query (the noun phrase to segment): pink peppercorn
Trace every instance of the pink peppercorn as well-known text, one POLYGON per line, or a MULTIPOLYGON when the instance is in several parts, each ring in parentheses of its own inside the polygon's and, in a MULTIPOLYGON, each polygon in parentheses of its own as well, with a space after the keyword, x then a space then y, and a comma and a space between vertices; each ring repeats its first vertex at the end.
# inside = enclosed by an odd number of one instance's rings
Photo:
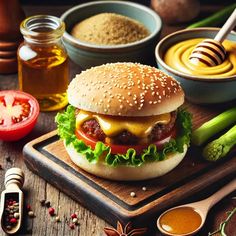
POLYGON ((30 211, 31 209, 31 205, 27 204, 26 209, 27 207, 27 211, 30 211))
POLYGON ((48 210, 49 213, 52 217, 55 213, 55 212, 54 208, 50 207, 48 210))
POLYGON ((71 217, 72 219, 77 218, 77 216, 74 212, 72 215, 71 213, 71 217))
POLYGON ((17 219, 15 218, 11 218, 10 221, 11 224, 16 224, 17 223, 17 219))
POLYGON ((70 229, 75 229, 75 225, 71 223, 70 226, 69 224, 70 229))

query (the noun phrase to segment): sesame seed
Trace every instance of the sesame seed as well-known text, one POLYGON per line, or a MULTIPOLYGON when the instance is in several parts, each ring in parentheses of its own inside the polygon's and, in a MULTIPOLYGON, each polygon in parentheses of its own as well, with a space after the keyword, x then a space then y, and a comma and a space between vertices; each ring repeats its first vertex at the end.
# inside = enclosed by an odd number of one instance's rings
POLYGON ((136 197, 136 193, 135 192, 131 192, 130 195, 132 197, 136 197))

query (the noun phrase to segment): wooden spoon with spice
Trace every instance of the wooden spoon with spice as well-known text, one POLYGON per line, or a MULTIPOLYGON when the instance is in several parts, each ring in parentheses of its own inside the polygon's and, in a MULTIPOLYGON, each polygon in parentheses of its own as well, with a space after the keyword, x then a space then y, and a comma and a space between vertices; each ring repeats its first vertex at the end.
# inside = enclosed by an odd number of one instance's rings
POLYGON ((21 190, 22 186, 23 188, 24 180, 24 174, 22 170, 18 168, 11 168, 6 172, 5 177, 5 185, 6 189, 2 192, 1 197, 1 209, 0 214, 1 226, 4 232, 9 235, 15 234, 20 228, 21 227, 23 212, 23 193, 21 190))
POLYGON ((170 209, 166 211, 160 215, 157 221, 157 226, 160 231, 165 235, 174 236, 186 236, 195 235, 203 226, 205 222, 208 212, 211 208, 213 206, 224 197, 236 189, 236 178, 230 182, 218 191, 211 196, 201 201, 196 202, 175 207, 170 209))
POLYGON ((214 39, 206 39, 199 43, 194 49, 191 54, 189 60, 190 58, 191 63, 198 65, 199 63, 203 64, 207 66, 216 66, 220 64, 224 61, 226 56, 226 52, 224 47, 222 43, 230 32, 236 25, 236 8, 231 15, 217 34, 214 39))

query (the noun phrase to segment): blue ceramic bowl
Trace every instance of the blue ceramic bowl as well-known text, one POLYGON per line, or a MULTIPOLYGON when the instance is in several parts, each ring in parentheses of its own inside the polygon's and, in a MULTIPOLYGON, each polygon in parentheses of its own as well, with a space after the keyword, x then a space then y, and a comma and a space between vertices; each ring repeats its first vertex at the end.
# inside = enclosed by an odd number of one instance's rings
MULTIPOLYGON (((205 78, 202 76, 193 76, 182 73, 170 67, 164 62, 163 58, 166 51, 173 45, 179 42, 190 39, 197 38, 213 38, 219 30, 218 28, 197 28, 195 29, 189 29, 178 31, 163 38, 157 45, 155 51, 156 61, 159 68, 175 78, 177 80, 180 82, 185 92, 186 98, 193 103, 206 104, 221 103, 229 101, 236 99, 236 75, 228 77, 214 79, 212 78, 205 78)), ((236 33, 231 32, 226 39, 236 42, 236 33)))
POLYGON ((147 7, 139 4, 125 1, 95 1, 76 6, 68 10, 60 18, 66 23, 66 32, 64 33, 63 40, 70 58, 84 69, 94 66, 112 62, 138 62, 146 64, 155 64, 155 47, 158 41, 162 27, 162 23, 160 18, 154 11, 147 7), (149 36, 139 41, 127 44, 111 46, 101 46, 83 42, 77 39, 70 34, 71 30, 75 24, 89 17, 100 13, 117 13, 134 19, 145 25, 150 32, 149 36))

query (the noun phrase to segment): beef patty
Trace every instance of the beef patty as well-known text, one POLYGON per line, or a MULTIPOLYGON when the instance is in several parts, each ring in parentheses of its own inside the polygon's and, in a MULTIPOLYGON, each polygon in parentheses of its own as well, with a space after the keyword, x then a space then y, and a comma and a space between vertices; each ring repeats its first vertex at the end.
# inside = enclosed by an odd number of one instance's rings
MULTIPOLYGON (((145 141, 147 143, 151 143, 162 139, 168 135, 173 128, 175 124, 177 113, 176 111, 172 112, 171 113, 171 119, 169 123, 167 124, 158 124, 154 126, 151 132, 148 137, 145 141)), ((101 128, 99 124, 95 119, 90 119, 92 120, 85 121, 82 126, 82 129, 84 133, 85 133, 92 138, 104 142, 107 137, 101 128)), ((124 131, 119 134, 113 137, 109 137, 109 141, 112 143, 117 144, 122 144, 126 145, 135 144, 133 145, 140 143, 140 138, 127 131, 124 131)))

